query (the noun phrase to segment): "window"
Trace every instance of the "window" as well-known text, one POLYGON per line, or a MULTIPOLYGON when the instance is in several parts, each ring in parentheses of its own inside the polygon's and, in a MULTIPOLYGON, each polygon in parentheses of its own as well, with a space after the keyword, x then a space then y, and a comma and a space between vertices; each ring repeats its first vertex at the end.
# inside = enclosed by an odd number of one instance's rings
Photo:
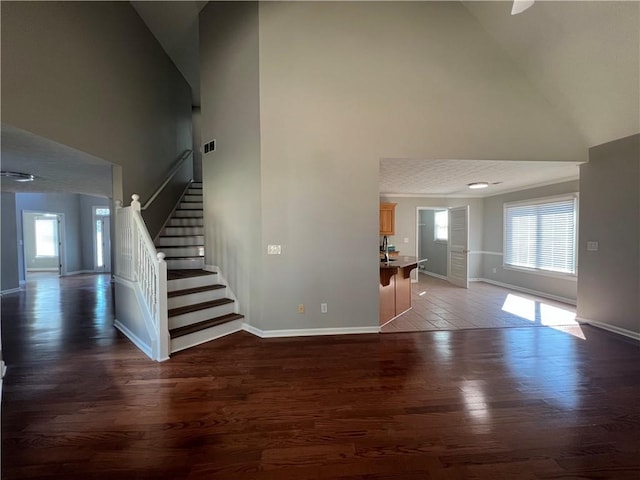
POLYGON ((95 215, 98 216, 109 216, 110 214, 110 208, 94 207, 95 209, 95 215))
POLYGON ((447 209, 442 211, 436 211, 434 214, 434 241, 448 242, 448 213, 447 209))
POLYGON ((575 275, 576 271, 577 198, 577 194, 569 196, 534 200, 524 202, 504 204, 504 266, 575 275))
POLYGON ((56 240, 57 218, 36 218, 35 223, 36 257, 53 257, 57 256, 57 244, 56 240))

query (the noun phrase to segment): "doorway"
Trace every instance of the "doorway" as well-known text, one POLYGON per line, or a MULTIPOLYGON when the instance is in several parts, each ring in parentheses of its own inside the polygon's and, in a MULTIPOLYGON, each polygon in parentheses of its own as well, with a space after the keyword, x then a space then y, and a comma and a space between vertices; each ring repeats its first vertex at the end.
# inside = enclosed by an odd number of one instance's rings
POLYGON ((444 207, 417 207, 417 257, 421 260, 428 260, 419 264, 419 273, 426 274, 443 280, 447 280, 448 272, 447 262, 448 252, 448 208, 444 207))
POLYGON ((93 206, 93 222, 94 256, 94 270, 97 272, 111 272, 111 251, 110 216, 110 209, 107 207, 101 207, 93 206))
POLYGON ((64 227, 64 215, 60 213, 23 211, 23 255, 26 274, 37 272, 51 272, 60 275, 64 275, 64 227))

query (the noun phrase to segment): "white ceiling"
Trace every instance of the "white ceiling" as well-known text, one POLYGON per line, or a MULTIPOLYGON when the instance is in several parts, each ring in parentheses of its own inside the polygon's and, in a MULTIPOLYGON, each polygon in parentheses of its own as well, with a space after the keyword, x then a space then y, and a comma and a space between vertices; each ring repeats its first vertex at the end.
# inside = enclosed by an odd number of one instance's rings
POLYGON ((577 179, 579 175, 578 163, 566 162, 504 161, 482 160, 429 160, 407 159, 383 159, 380 163, 380 193, 387 195, 443 196, 461 196, 484 197, 535 186, 577 179), (491 183, 488 188, 479 190, 470 190, 467 184, 484 181, 491 183))
POLYGON ((107 197, 112 197, 112 164, 93 156, 2 123, 1 132, 1 143, 2 149, 1 170, 36 174, 36 179, 32 182, 18 182, 2 177, 1 182, 1 190, 8 192, 31 192, 76 193, 107 197))

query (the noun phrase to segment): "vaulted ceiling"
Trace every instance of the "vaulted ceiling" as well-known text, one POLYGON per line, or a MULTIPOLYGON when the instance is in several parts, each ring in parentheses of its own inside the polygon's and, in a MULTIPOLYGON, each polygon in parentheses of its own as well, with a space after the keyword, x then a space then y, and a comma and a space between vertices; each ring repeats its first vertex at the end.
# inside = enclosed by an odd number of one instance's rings
MULTIPOLYGON (((529 82, 579 133, 586 148, 640 132, 640 1, 557 1, 538 1, 523 14, 510 16, 511 1, 466 1, 462 3, 495 44, 495 48, 506 54, 529 82)), ((207 2, 199 1, 136 1, 131 3, 192 87, 194 105, 199 105, 200 90, 198 40, 198 14, 207 2)), ((96 185, 103 179, 105 166, 90 156, 84 158, 88 175, 95 174, 95 179, 73 180, 71 171, 78 170, 76 164, 84 154, 63 152, 66 147, 47 144, 46 140, 33 139, 33 151, 29 152, 24 133, 3 127, 2 138, 3 170, 22 168, 26 172, 34 162, 43 162, 38 168, 40 176, 48 178, 39 191, 78 191, 92 189, 94 194, 102 194, 105 187, 96 185), (58 168, 48 168, 43 148, 47 145, 58 168)), ((434 186, 429 193, 438 194, 444 188, 445 178, 437 176, 456 171, 472 159, 457 159, 458 163, 445 168, 433 162, 447 159, 400 159, 388 158, 383 161, 381 172, 390 166, 410 162, 412 170, 422 160, 422 175, 434 186)), ((564 166, 546 162, 537 166, 522 162, 520 167, 536 170, 536 183, 565 179, 570 171, 577 171, 575 164, 564 166)), ((476 178, 496 179, 495 171, 499 164, 474 162, 476 178)), ((429 194, 423 187, 421 192, 410 191, 407 182, 398 181, 391 187, 391 177, 385 186, 381 183, 381 192, 429 194)), ((2 190, 35 188, 4 184, 2 190)), ((514 173, 510 168, 510 175, 521 179, 531 175, 514 173)))

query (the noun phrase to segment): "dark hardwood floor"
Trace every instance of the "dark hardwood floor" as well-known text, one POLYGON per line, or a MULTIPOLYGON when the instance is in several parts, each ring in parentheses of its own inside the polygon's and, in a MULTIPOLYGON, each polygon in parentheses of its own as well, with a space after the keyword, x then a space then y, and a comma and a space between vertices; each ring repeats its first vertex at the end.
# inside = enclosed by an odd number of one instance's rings
POLYGON ((585 339, 545 327, 268 339, 241 332, 177 354, 162 365, 149 360, 112 327, 113 308, 107 275, 51 279, 30 283, 25 292, 2 296, 2 333, 4 357, 9 367, 2 394, 2 475, 4 479, 256 479, 421 479, 640 479, 640 349, 637 344, 594 328, 581 327, 585 339))

